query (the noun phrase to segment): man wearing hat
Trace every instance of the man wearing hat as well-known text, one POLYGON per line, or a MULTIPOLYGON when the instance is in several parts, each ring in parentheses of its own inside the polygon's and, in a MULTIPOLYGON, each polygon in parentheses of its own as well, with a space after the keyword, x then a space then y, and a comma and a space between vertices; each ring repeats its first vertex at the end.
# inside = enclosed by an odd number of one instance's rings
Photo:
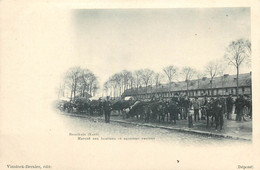
POLYGON ((98 101, 100 102, 98 104, 99 108, 99 115, 103 115, 103 102, 101 96, 98 101))
POLYGON ((195 97, 195 99, 192 104, 193 105, 194 113, 194 120, 195 122, 198 118, 198 122, 200 120, 199 116, 199 112, 200 104, 198 100, 198 97, 195 97))
POLYGON ((235 104, 237 113, 236 117, 236 121, 241 121, 242 120, 243 108, 245 104, 245 101, 243 95, 238 95, 240 96, 236 99, 235 104))
POLYGON ((216 101, 215 99, 214 107, 216 126, 215 128, 217 131, 219 126, 220 130, 222 130, 224 122, 224 118, 223 120, 224 114, 224 99, 222 98, 217 97, 216 101))
POLYGON ((201 120, 205 120, 206 119, 207 113, 206 109, 208 102, 207 96, 205 93, 204 97, 201 107, 201 120))
POLYGON ((178 105, 178 98, 176 95, 171 99, 169 108, 170 116, 170 121, 174 121, 174 124, 176 124, 176 122, 178 115, 179 110, 178 105))
POLYGON ((230 93, 226 100, 227 112, 227 119, 231 119, 232 110, 234 102, 232 97, 232 93, 231 95, 230 93))
POLYGON ((188 97, 187 96, 186 94, 185 97, 183 101, 183 106, 184 112, 183 116, 185 120, 187 119, 187 115, 189 111, 190 105, 190 101, 188 97))
POLYGON ((104 104, 103 107, 105 115, 105 122, 108 123, 110 122, 110 114, 112 109, 112 105, 110 101, 109 96, 107 96, 107 97, 103 104, 104 104))

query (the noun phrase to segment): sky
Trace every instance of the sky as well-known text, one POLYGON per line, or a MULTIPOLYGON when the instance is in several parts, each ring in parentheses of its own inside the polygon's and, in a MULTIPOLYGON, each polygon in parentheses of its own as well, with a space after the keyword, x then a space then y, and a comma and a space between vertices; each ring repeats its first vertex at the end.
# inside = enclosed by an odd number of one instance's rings
MULTIPOLYGON (((226 48, 230 42, 242 38, 250 40, 250 8, 178 8, 176 9, 96 9, 78 9, 73 11, 73 20, 72 24, 74 28, 76 48, 77 53, 75 59, 83 68, 87 68, 93 71, 98 77, 101 83, 105 82, 111 75, 124 69, 131 71, 144 68, 148 68, 158 72, 162 72, 162 68, 170 65, 174 65, 180 68, 185 66, 189 66, 202 71, 208 62, 223 58, 226 48)), ((240 72, 249 72, 248 67, 243 67, 240 72)), ((226 73, 235 73, 233 69, 228 69, 226 73)))
MULTIPOLYGON (((48 4, 36 3, 29 4, 25 6, 21 3, 12 10, 2 7, 0 11, 5 15, 0 15, 1 29, 0 37, 3 41, 0 52, 1 58, 1 79, 3 79, 1 86, 3 96, 10 96, 10 102, 14 101, 12 96, 22 96, 28 101, 35 102, 33 94, 37 94, 46 99, 57 98, 56 89, 61 83, 63 74, 70 68, 76 66, 90 69, 98 78, 101 87, 106 80, 115 73, 125 69, 132 71, 143 68, 149 68, 157 72, 161 72, 163 67, 174 65, 179 67, 188 66, 203 70, 208 61, 222 58, 229 43, 240 38, 250 39, 250 8, 203 8, 141 9, 66 9, 48 4)), ((245 67, 241 69, 241 73, 250 71, 245 67)))

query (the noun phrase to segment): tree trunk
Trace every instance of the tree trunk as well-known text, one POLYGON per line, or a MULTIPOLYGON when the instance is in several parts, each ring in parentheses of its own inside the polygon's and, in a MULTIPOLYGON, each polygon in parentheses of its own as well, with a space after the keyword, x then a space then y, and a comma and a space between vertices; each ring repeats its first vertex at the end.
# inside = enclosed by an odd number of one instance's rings
POLYGON ((73 91, 73 87, 72 86, 71 91, 70 100, 72 100, 73 91))
POLYGON ((83 91, 83 97, 85 97, 85 92, 86 86, 84 86, 83 91))
POLYGON ((89 87, 89 92, 91 96, 93 96, 92 91, 92 83, 89 87))
POLYGON ((238 98, 238 94, 239 90, 238 92, 239 88, 239 77, 238 79, 239 75, 239 67, 237 67, 237 79, 236 80, 237 82, 236 95, 238 98))
POLYGON ((114 88, 114 97, 115 99, 116 91, 115 86, 114 88))
POLYGON ((187 96, 189 96, 189 82, 187 80, 187 96))
POLYGON ((74 91, 74 95, 73 100, 75 101, 76 90, 77 88, 77 83, 75 81, 74 91))
POLYGON ((213 96, 213 78, 211 78, 211 96, 213 96))
POLYGON ((169 83, 169 88, 168 93, 170 97, 171 85, 171 80, 169 83))

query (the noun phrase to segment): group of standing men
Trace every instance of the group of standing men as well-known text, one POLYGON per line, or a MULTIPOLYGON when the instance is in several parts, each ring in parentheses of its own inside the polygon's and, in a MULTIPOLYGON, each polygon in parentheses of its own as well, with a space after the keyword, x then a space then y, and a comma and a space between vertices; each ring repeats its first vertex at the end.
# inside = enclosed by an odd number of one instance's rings
MULTIPOLYGON (((191 127, 193 126, 193 118, 192 109, 194 112, 194 122, 207 119, 207 125, 209 125, 209 116, 215 117, 216 129, 220 127, 220 131, 223 127, 225 114, 227 119, 231 119, 231 116, 233 109, 234 104, 235 106, 236 121, 246 120, 244 116, 246 113, 252 119, 252 106, 251 99, 247 96, 241 95, 234 101, 231 94, 226 98, 222 98, 218 97, 215 99, 211 97, 209 101, 206 95, 204 99, 199 101, 197 96, 192 100, 186 96, 178 96, 178 94, 174 94, 176 95, 168 102, 161 101, 165 104, 165 107, 170 114, 170 121, 176 124, 176 120, 183 119, 188 120, 188 126, 191 127), (201 112, 201 114, 198 113, 201 112)), ((104 112, 105 118, 105 122, 108 123, 110 122, 110 116, 112 109, 112 104, 110 100, 108 95, 106 99, 100 102, 100 112, 104 112)))
POLYGON ((248 96, 240 95, 235 101, 233 98, 231 93, 227 98, 222 97, 212 98, 208 99, 205 95, 203 100, 198 100, 198 97, 192 100, 186 96, 178 96, 178 94, 174 94, 176 95, 167 103, 170 115, 170 121, 173 121, 176 125, 176 120, 183 119, 188 119, 188 126, 191 127, 193 126, 193 117, 192 110, 194 113, 194 121, 204 120, 207 119, 207 124, 209 127, 209 117, 212 119, 211 124, 213 127, 213 119, 217 130, 219 127, 220 131, 223 127, 224 121, 224 117, 230 120, 233 109, 235 108, 234 112, 236 115, 236 121, 242 121, 242 120, 246 121, 245 114, 252 118, 252 105, 251 98, 248 96))
POLYGON ((227 119, 231 119, 231 116, 230 116, 233 110, 233 106, 235 105, 235 109, 234 113, 236 114, 236 121, 246 121, 245 115, 248 115, 251 120, 252 118, 252 102, 251 98, 247 95, 239 95, 237 99, 234 101, 232 97, 232 95, 231 95, 226 99, 227 111, 227 119))
POLYGON ((191 101, 187 96, 183 96, 179 97, 178 94, 174 94, 176 95, 167 103, 169 112, 170 114, 170 121, 173 121, 175 125, 177 120, 181 119, 186 120, 188 119, 188 125, 189 127, 193 127, 193 120, 191 111, 193 106, 194 112, 194 121, 200 120, 199 115, 200 104, 197 97, 196 97, 194 101, 191 101))

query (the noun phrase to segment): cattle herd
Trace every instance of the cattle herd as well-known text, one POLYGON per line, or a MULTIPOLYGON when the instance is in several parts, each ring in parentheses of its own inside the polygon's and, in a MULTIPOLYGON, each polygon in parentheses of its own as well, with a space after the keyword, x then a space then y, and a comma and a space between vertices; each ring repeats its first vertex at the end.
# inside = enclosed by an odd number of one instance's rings
MULTIPOLYGON (((195 101, 199 101, 199 106, 200 114, 196 116, 198 116, 198 120, 205 120, 207 127, 215 125, 217 129, 219 126, 222 130, 224 116, 226 115, 227 109, 226 98, 203 98, 199 100, 193 99, 192 101, 186 96, 182 97, 176 96, 168 100, 161 98, 153 98, 149 100, 143 101, 145 100, 110 100, 111 106, 111 111, 114 112, 116 111, 126 119, 131 118, 139 119, 147 122, 152 121, 167 122, 171 122, 175 124, 177 120, 186 119, 193 116, 195 117, 194 113, 195 109, 195 101)), ((58 107, 61 111, 66 112, 80 114, 88 114, 92 116, 97 115, 101 116, 104 112, 103 104, 104 100, 101 99, 97 100, 75 100, 74 102, 62 101, 58 104, 58 107)))

